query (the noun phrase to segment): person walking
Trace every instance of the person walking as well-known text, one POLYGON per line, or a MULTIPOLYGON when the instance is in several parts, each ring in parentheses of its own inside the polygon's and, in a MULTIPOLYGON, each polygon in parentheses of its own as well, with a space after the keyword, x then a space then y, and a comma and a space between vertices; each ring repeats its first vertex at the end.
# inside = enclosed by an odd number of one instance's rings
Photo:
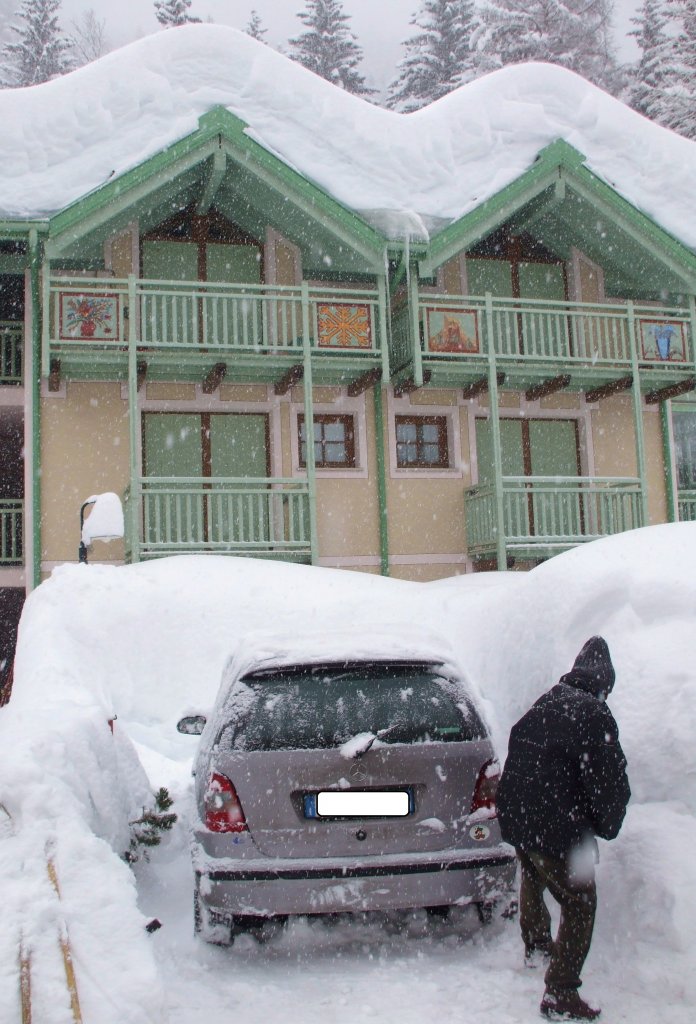
POLYGON ((620 832, 630 794, 625 758, 620 745, 616 722, 605 702, 614 685, 615 673, 607 643, 601 636, 592 636, 584 645, 570 669, 511 729, 508 753, 495 800, 503 839, 515 847, 521 868, 520 923, 527 966, 547 963, 540 1013, 550 1020, 594 1020, 601 1014, 579 996, 580 974, 591 944, 596 906, 594 867, 597 860, 597 836, 610 841, 620 832), (543 897, 547 889, 562 909, 557 935, 552 939, 550 914, 543 897))

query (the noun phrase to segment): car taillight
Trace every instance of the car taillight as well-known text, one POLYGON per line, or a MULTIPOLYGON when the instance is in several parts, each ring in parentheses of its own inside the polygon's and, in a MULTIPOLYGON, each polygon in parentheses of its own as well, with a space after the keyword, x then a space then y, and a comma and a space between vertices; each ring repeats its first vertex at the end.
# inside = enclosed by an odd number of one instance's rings
POLYGON ((473 795, 470 813, 485 810, 490 811, 485 817, 495 817, 496 813, 495 798, 500 776, 500 768, 497 760, 491 759, 483 765, 479 773, 473 795))
POLYGON ((209 779, 204 798, 205 820, 205 825, 208 830, 217 833, 240 832, 246 831, 248 827, 240 801, 234 786, 226 776, 214 772, 209 779))

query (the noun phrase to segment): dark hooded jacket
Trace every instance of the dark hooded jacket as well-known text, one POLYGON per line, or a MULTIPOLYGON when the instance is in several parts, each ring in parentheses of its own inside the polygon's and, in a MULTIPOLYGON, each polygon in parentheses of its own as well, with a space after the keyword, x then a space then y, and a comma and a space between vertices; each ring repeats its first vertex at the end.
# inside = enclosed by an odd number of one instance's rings
POLYGON ((508 753, 496 800, 502 836, 507 842, 528 852, 538 852, 561 859, 593 835, 612 840, 619 832, 630 795, 625 758, 619 742, 617 725, 604 700, 613 687, 615 675, 608 647, 603 637, 592 637, 583 647, 573 666, 512 728, 508 753))

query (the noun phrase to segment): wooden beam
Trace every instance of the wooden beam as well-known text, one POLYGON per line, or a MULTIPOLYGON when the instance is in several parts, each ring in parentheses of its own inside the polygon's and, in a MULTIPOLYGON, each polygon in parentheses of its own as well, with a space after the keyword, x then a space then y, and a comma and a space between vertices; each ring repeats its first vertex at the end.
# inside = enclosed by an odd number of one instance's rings
MULTIPOLYGON (((488 377, 483 377, 478 380, 466 386, 462 389, 462 394, 464 399, 472 399, 488 391, 489 384, 488 377)), ((499 388, 504 384, 506 377, 505 372, 498 372, 496 375, 497 384, 499 388)))
POLYGON ((673 384, 660 389, 656 389, 646 393, 645 398, 646 403, 651 404, 656 404, 679 396, 692 390, 696 389, 696 377, 691 377, 678 383, 673 384))
POLYGON ((50 360, 50 370, 48 378, 48 388, 49 392, 57 392, 60 390, 61 380, 61 361, 55 357, 50 360))
POLYGON ((555 377, 544 380, 526 390, 525 397, 528 401, 532 401, 546 397, 568 386, 571 380, 571 374, 562 374, 555 377))
POLYGON ((146 379, 147 369, 147 362, 144 360, 137 360, 137 375, 136 379, 137 383, 137 390, 140 391, 146 379))
POLYGON ((227 161, 226 153, 222 150, 217 150, 213 155, 213 160, 211 168, 200 199, 196 208, 196 214, 201 215, 208 213, 217 192, 225 176, 227 161))
POLYGON ((394 385, 394 397, 401 397, 402 395, 409 394, 428 384, 432 376, 432 372, 428 369, 423 369, 423 385, 416 384, 412 376, 394 385))
POLYGON ((287 394, 291 387, 300 382, 304 375, 304 368, 302 364, 296 364, 290 368, 274 386, 274 394, 280 396, 287 394))
POLYGON ((588 403, 596 402, 632 387, 633 383, 633 375, 613 381, 611 381, 606 384, 585 392, 585 398, 588 403))
POLYGON ((208 394, 213 394, 219 387, 227 373, 227 365, 222 362, 217 362, 204 379, 202 387, 203 393, 208 394))
POLYGON ((347 387, 347 395, 350 397, 357 397, 363 393, 369 388, 380 381, 382 377, 382 368, 376 367, 365 372, 353 380, 347 387))

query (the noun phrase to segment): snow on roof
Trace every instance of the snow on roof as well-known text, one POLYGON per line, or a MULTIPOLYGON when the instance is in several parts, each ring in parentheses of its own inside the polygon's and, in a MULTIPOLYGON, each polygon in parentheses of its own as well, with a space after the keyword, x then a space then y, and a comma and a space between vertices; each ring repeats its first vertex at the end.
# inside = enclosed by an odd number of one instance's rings
POLYGON ((30 218, 51 215, 197 129, 198 117, 220 104, 249 124, 249 135, 354 211, 358 211, 388 235, 420 237, 474 209, 528 169, 541 149, 560 137, 585 154, 588 167, 685 244, 696 249, 696 144, 656 125, 568 70, 544 64, 513 65, 471 83, 409 116, 381 109, 336 87, 243 33, 220 25, 190 25, 144 38, 64 77, 39 86, 0 92, 0 208, 7 217, 30 218))

